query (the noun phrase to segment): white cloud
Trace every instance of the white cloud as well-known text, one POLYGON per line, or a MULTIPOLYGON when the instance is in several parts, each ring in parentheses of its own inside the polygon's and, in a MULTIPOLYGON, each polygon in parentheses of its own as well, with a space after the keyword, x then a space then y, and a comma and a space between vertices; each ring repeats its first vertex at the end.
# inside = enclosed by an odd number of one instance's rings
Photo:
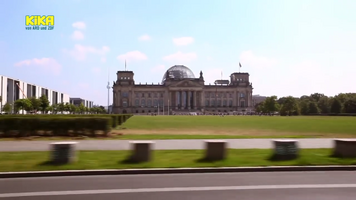
POLYGON ((102 48, 97 48, 90 46, 85 46, 78 44, 76 44, 72 50, 68 50, 64 49, 64 52, 70 55, 76 59, 81 61, 86 59, 87 55, 90 54, 94 54, 104 56, 110 51, 110 48, 106 46, 100 47, 102 48))
POLYGON ((35 59, 31 59, 22 61, 15 63, 15 66, 18 67, 31 66, 36 67, 40 67, 42 71, 43 70, 48 71, 46 72, 51 72, 57 75, 58 74, 60 73, 62 67, 55 59, 51 58, 43 58, 37 59, 39 58, 33 58, 35 59))
POLYGON ((278 62, 276 59, 260 56, 255 55, 252 51, 248 50, 250 51, 245 51, 241 53, 240 58, 240 62, 242 66, 247 65, 247 66, 255 69, 256 68, 265 68, 263 69, 269 68, 275 66, 278 62))
POLYGON ((77 31, 74 31, 71 37, 73 38, 71 39, 78 40, 83 40, 84 39, 84 35, 81 31, 75 30, 77 31))
POLYGON ((102 57, 101 60, 101 62, 105 63, 106 62, 106 58, 104 57, 102 57))
POLYGON ((152 38, 148 35, 143 35, 139 37, 139 40, 142 41, 147 41, 151 39, 152 38))
POLYGON ((151 69, 151 72, 156 72, 154 73, 163 72, 165 71, 165 66, 163 65, 159 65, 151 69))
POLYGON ((193 60, 197 58, 197 57, 196 53, 192 52, 193 53, 183 53, 179 51, 179 52, 163 57, 163 60, 175 62, 188 62, 193 60))
POLYGON ((86 24, 83 22, 76 22, 72 24, 73 27, 79 29, 83 30, 84 29, 86 28, 86 24))
POLYGON ((133 61, 137 61, 146 60, 147 58, 147 56, 143 53, 141 52, 136 50, 136 51, 127 52, 127 53, 117 56, 117 59, 123 62, 127 61, 128 62, 133 61))
POLYGON ((194 38, 190 37, 182 37, 178 38, 174 38, 173 40, 173 43, 178 46, 183 46, 188 45, 194 42, 194 38))

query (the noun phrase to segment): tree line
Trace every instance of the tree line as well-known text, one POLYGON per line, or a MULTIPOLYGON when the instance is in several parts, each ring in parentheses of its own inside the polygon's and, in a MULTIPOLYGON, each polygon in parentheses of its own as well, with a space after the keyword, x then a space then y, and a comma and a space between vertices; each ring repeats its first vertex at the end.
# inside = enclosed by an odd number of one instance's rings
MULTIPOLYGON (((33 97, 21 99, 16 100, 12 105, 8 103, 4 105, 0 105, 2 108, 1 110, 6 113, 11 113, 13 109, 15 113, 19 113, 21 110, 30 113, 36 113, 40 112, 43 114, 49 113, 56 114, 60 113, 62 114, 66 112, 66 113, 75 114, 83 114, 87 113, 94 114, 103 114, 107 112, 103 106, 95 106, 91 108, 89 108, 85 107, 82 103, 78 106, 72 104, 66 103, 62 103, 50 105, 50 103, 47 97, 48 96, 43 95, 39 98, 33 97)), ((0 95, 0 102, 2 102, 2 98, 0 95)))
POLYGON ((279 98, 276 96, 267 97, 264 101, 259 103, 255 105, 255 112, 262 114, 270 114, 278 112, 281 116, 302 115, 321 115, 340 114, 345 113, 349 114, 352 113, 356 113, 356 93, 341 93, 337 95, 330 97, 320 93, 315 93, 308 96, 304 95, 298 98, 290 96, 284 97, 279 98))

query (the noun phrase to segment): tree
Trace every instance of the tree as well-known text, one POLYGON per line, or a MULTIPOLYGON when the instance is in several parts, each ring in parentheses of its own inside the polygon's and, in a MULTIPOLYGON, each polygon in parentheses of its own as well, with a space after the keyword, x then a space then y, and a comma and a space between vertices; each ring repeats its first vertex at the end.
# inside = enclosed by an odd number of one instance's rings
POLYGON ((319 102, 320 98, 325 97, 325 95, 320 93, 313 93, 315 94, 311 94, 310 97, 312 99, 316 102, 319 102))
POLYGON ((29 99, 19 99, 15 101, 14 104, 15 110, 18 111, 23 110, 21 111, 27 110, 25 111, 30 111, 32 107, 31 102, 29 99))
POLYGON ((309 114, 319 114, 320 113, 317 105, 314 101, 310 101, 312 102, 309 102, 308 106, 309 110, 309 114))
POLYGON ((321 96, 319 99, 319 101, 317 103, 321 113, 325 114, 330 112, 330 108, 329 99, 327 96, 321 96))
POLYGON ((6 102, 4 106, 3 107, 3 111, 6 113, 10 113, 12 109, 11 105, 7 102, 7 104, 6 102))
POLYGON ((331 113, 340 113, 342 109, 342 105, 339 99, 335 98, 333 98, 332 101, 331 106, 331 110, 330 108, 331 113))
POLYGON ((67 102, 64 106, 64 111, 66 112, 70 112, 70 104, 67 102))
POLYGON ((53 104, 52 107, 52 114, 57 114, 58 110, 58 105, 57 104, 53 104))
MULTIPOLYGON (((40 102, 41 102, 40 108, 43 114, 44 113, 49 110, 47 109, 50 105, 50 104, 46 95, 42 95, 40 98, 40 102)), ((53 109, 52 110, 53 112, 53 109)))
POLYGON ((280 112, 281 115, 289 115, 287 116, 295 115, 299 115, 300 112, 299 109, 297 102, 297 101, 294 97, 290 96, 286 97, 285 96, 280 112))
POLYGON ((65 110, 65 106, 63 102, 56 105, 58 105, 58 110, 62 115, 65 110))
POLYGON ((41 109, 41 99, 37 99, 36 97, 33 97, 29 98, 29 99, 31 103, 31 107, 32 105, 31 109, 36 112, 41 109))
POLYGON ((344 109, 345 113, 356 113, 356 99, 348 99, 344 104, 344 109))
POLYGON ((279 105, 277 101, 277 96, 270 96, 272 97, 267 97, 264 102, 264 107, 266 111, 270 114, 275 112, 279 110, 279 105))
POLYGON ((85 107, 82 102, 79 106, 79 110, 80 114, 83 114, 85 111, 85 107))
POLYGON ((70 112, 71 114, 75 114, 77 110, 76 108, 78 107, 73 104, 70 104, 69 106, 70 112))
POLYGON ((308 115, 309 113, 309 100, 305 99, 299 101, 299 105, 301 112, 302 115, 308 115))

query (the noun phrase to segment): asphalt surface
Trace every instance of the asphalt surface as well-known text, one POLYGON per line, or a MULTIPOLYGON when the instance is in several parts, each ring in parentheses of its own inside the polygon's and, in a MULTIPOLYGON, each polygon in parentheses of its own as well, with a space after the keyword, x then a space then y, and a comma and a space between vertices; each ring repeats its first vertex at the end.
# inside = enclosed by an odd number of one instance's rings
POLYGON ((249 200, 255 200, 259 199, 268 200, 305 200, 309 199, 318 200, 333 200, 337 199, 350 200, 354 200, 356 195, 356 174, 353 172, 262 172, 258 173, 231 173, 209 174, 187 174, 165 175, 137 175, 103 176, 63 177, 28 178, 0 179, 0 199, 27 200, 75 200, 117 199, 134 200, 140 199, 155 200, 183 200, 181 199, 214 200, 218 199, 225 200, 234 200, 238 199, 249 200))
MULTIPOLYGON (((78 140, 77 150, 130 150, 130 145, 129 140, 78 140)), ((0 151, 8 151, 6 152, 15 151, 48 151, 51 143, 57 141, 0 141, 0 151)), ((185 149, 205 149, 204 140, 198 139, 200 140, 153 140, 154 144, 154 149, 164 150, 185 149)), ((266 149, 273 148, 272 139, 227 139, 229 148, 238 149, 266 149)), ((333 139, 297 139, 300 148, 333 148, 333 139)))

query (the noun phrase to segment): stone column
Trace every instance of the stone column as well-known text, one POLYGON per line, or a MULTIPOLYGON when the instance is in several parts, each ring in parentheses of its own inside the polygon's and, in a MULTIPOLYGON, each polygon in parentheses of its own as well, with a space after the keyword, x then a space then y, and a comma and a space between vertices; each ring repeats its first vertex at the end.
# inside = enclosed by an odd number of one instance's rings
POLYGON ((116 104, 116 93, 114 89, 113 94, 113 105, 115 108, 116 104))
POLYGON ((175 102, 176 106, 175 104, 177 110, 178 108, 178 106, 180 99, 178 99, 179 94, 178 96, 179 92, 179 91, 175 91, 175 102))
POLYGON ((187 104, 189 111, 191 108, 191 100, 190 102, 191 98, 191 92, 189 89, 187 92, 187 96, 188 106, 187 104))
POLYGON ((240 105, 240 93, 238 90, 237 95, 237 111, 239 109, 240 105))
POLYGON ((200 97, 200 106, 203 108, 205 108, 204 100, 205 98, 205 92, 203 90, 199 93, 201 94, 200 97))
POLYGON ((198 92, 194 91, 193 100, 194 105, 194 109, 197 109, 197 100, 196 102, 197 97, 197 93, 198 92))

